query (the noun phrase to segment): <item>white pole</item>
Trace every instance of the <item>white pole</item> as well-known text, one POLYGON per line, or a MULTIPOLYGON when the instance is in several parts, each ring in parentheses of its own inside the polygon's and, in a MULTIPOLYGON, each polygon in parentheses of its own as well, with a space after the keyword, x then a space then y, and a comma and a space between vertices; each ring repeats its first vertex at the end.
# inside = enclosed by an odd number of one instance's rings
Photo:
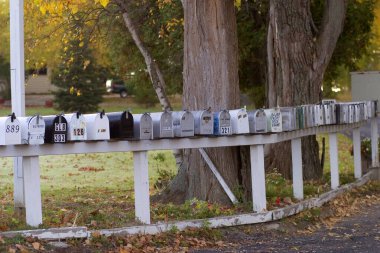
MULTIPOLYGON (((24 14, 23 8, 24 4, 24 0, 9 0, 10 8, 10 55, 11 91, 12 111, 15 112, 16 116, 25 116, 25 92, 24 83, 25 79, 24 70, 24 14)), ((20 212, 25 207, 23 171, 22 167, 23 161, 22 157, 16 157, 14 160, 14 197, 15 211, 20 212)))
POLYGON ((252 187, 252 193, 253 211, 257 212, 261 212, 266 210, 266 194, 265 179, 264 156, 264 145, 251 145, 250 148, 251 173, 252 187))
POLYGON ((293 188, 293 194, 295 198, 300 200, 304 198, 303 185, 303 181, 302 160, 302 153, 301 142, 301 138, 291 139, 292 160, 293 188))
POLYGON ((357 128, 353 129, 353 137, 354 155, 354 174, 356 179, 360 178, 362 176, 361 157, 361 147, 360 132, 360 128, 357 128))
POLYGON ((24 175, 26 180, 24 180, 25 198, 26 220, 27 224, 33 227, 38 227, 42 222, 42 203, 41 199, 40 178, 40 172, 38 155, 34 157, 29 157, 23 161, 24 175))
POLYGON ((145 224, 150 224, 150 204, 149 187, 148 166, 148 162, 147 151, 137 151, 133 153, 134 165, 134 179, 135 201, 135 216, 137 220, 145 224))
POLYGON ((339 187, 339 174, 338 157, 338 153, 337 134, 335 133, 330 133, 329 135, 330 161, 331 185, 331 189, 335 189, 339 187))

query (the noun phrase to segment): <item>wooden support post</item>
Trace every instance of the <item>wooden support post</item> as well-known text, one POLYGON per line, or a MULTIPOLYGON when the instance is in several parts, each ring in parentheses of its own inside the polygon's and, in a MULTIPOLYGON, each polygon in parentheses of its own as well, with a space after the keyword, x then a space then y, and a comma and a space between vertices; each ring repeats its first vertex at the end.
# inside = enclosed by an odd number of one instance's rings
POLYGON ((362 174, 361 155, 361 145, 360 132, 360 128, 357 128, 353 129, 353 141, 354 159, 354 174, 356 179, 361 178, 362 174))
POLYGON ((302 160, 301 139, 302 138, 291 139, 292 158, 293 186, 293 193, 295 198, 300 200, 304 198, 303 187, 303 181, 302 160))
POLYGON ((371 138, 372 162, 372 167, 378 167, 379 165, 378 145, 378 132, 377 117, 375 117, 371 119, 371 138))
POLYGON ((217 169, 206 152, 203 148, 199 148, 201 149, 198 149, 204 159, 215 176, 225 192, 233 204, 237 204, 238 202, 237 198, 236 197, 231 190, 225 181, 222 176, 217 169))
POLYGON ((263 145, 251 145, 250 148, 251 173, 252 187, 252 193, 253 211, 257 212, 266 211, 266 196, 265 179, 264 156, 264 149, 263 145))
POLYGON ((331 184, 331 189, 335 189, 339 187, 339 175, 338 156, 338 151, 337 138, 337 134, 335 133, 331 133, 329 134, 330 162, 331 184))
POLYGON ((29 157, 23 160, 23 164, 25 197, 26 221, 27 224, 33 227, 38 227, 42 222, 42 206, 41 199, 40 176, 40 170, 39 166, 38 157, 29 157))
POLYGON ((134 160, 134 179, 135 201, 135 216, 137 220, 145 224, 150 224, 150 204, 149 187, 148 166, 148 162, 147 151, 137 151, 133 152, 134 160))

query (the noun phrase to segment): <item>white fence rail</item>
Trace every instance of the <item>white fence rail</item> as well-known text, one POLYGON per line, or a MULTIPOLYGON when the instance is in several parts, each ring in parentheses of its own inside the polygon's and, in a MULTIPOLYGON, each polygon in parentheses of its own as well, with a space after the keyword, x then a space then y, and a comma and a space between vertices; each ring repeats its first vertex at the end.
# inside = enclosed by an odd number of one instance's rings
MULTIPOLYGON (((264 145, 274 143, 291 140, 293 168, 293 184, 294 198, 303 199, 302 152, 300 138, 305 136, 325 133, 329 134, 331 173, 331 188, 336 189, 339 185, 337 132, 353 129, 355 178, 359 178, 362 174, 360 144, 360 127, 367 122, 361 122, 352 124, 338 125, 328 125, 293 131, 273 134, 243 135, 212 137, 203 137, 133 141, 113 141, 79 142, 60 144, 28 145, 0 146, 0 157, 15 157, 19 156, 30 157, 32 161, 43 155, 57 155, 87 153, 122 152, 134 152, 134 173, 135 207, 136 219, 146 224, 150 224, 150 205, 147 151, 158 150, 236 146, 250 146, 252 181, 252 211, 257 212, 266 211, 265 177, 264 164, 264 145)), ((40 170, 38 162, 31 162, 23 166, 25 196, 26 220, 28 225, 36 227, 42 223, 42 215, 40 181, 39 174, 40 170)), ((377 135, 377 118, 372 118, 371 122, 373 167, 378 164, 377 135)))

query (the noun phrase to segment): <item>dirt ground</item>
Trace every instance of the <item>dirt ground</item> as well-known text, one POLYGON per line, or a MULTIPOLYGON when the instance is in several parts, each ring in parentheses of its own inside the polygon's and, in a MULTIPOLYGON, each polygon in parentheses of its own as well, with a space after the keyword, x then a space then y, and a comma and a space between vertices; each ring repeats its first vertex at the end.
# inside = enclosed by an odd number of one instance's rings
POLYGON ((252 233, 238 229, 232 229, 225 234, 228 241, 233 245, 227 249, 202 249, 190 251, 194 253, 237 252, 334 252, 340 252, 344 253, 349 252, 380 252, 380 203, 368 207, 363 205, 363 210, 352 216, 343 218, 342 220, 330 228, 324 226, 314 232, 306 233, 300 233, 276 223, 267 226, 270 231, 256 231, 252 233))

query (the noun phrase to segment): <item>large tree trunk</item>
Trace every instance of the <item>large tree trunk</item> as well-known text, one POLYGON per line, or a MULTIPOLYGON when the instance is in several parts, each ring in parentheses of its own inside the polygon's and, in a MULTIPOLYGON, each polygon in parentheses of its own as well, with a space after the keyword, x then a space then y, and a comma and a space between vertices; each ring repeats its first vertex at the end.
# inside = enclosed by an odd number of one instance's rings
MULTIPOLYGON (((320 32, 316 31, 310 11, 310 0, 270 0, 270 17, 267 40, 268 60, 268 72, 267 95, 269 107, 282 106, 290 106, 317 103, 321 98, 321 87, 324 73, 334 50, 338 38, 343 28, 346 9, 346 0, 326 1, 323 19, 320 32)), ((316 179, 321 178, 323 172, 319 162, 319 151, 315 136, 302 138, 304 179, 316 179)), ((291 177, 291 161, 290 142, 272 145, 266 164, 268 168, 276 168, 289 178, 291 177)))
MULTIPOLYGON (((234 0, 183 0, 185 28, 184 26, 184 69, 183 104, 184 108, 192 110, 202 110, 211 107, 213 111, 236 108, 240 107, 239 98, 238 69, 238 60, 237 55, 238 51, 234 0)), ((184 161, 178 174, 164 194, 166 201, 180 202, 186 199, 194 198, 226 204, 231 202, 203 160, 197 148, 184 151, 184 161)), ((205 150, 231 189, 235 191, 247 176, 241 173, 248 173, 250 170, 241 170, 240 148, 234 147, 232 148, 210 148, 205 150)))

